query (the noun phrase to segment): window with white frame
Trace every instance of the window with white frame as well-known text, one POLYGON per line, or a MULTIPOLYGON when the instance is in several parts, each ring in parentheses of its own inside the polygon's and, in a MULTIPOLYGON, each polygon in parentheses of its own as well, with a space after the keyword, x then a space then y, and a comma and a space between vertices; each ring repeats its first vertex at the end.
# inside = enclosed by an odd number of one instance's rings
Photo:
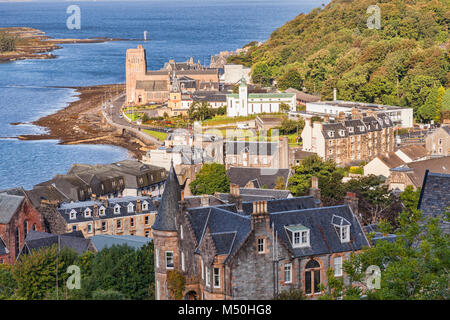
POLYGON ((340 227, 340 238, 342 243, 351 241, 350 240, 350 227, 349 225, 345 225, 340 227))
POLYGON ((92 224, 88 224, 88 233, 92 233, 92 224))
POLYGON ((214 268, 213 271, 213 284, 214 288, 220 288, 220 269, 218 268, 214 268))
POLYGON ((287 283, 291 283, 292 281, 292 264, 290 263, 284 265, 284 282, 287 283))
POLYGON ((142 204, 142 210, 148 210, 148 202, 146 201, 145 200, 142 204))
POLYGON ((128 214, 129 213, 135 212, 134 211, 134 205, 131 203, 129 203, 127 207, 128 214))
POLYGON ((331 223, 335 226, 337 232, 340 239, 341 243, 349 242, 350 240, 350 222, 346 219, 342 217, 335 215, 333 215, 331 223))
POLYGON ((300 225, 295 225, 285 226, 286 230, 291 237, 293 249, 294 248, 306 247, 310 245, 310 232, 309 228, 299 224, 300 225))
POLYGON ((263 253, 265 252, 265 243, 264 238, 259 238, 257 241, 257 247, 258 253, 262 254, 263 253))
POLYGON ((174 265, 174 260, 173 251, 166 251, 165 256, 166 254, 166 268, 169 269, 173 269, 174 265))
POLYGON ((209 287, 210 285, 210 272, 209 267, 206 267, 205 270, 205 276, 206 286, 209 287))
POLYGON ((86 210, 85 208, 84 214, 85 218, 87 218, 91 217, 91 212, 92 212, 88 207, 86 210))
POLYGON ((70 213, 70 219, 72 220, 76 219, 76 211, 74 210, 73 209, 70 213))
POLYGON ((352 127, 348 127, 349 132, 352 133, 354 132, 354 128, 352 127))
POLYGON ((184 226, 180 225, 180 238, 183 239, 183 227, 184 226))
POLYGON ((329 137, 334 137, 334 131, 329 131, 328 133, 329 137))
POLYGON ((102 206, 101 206, 99 210, 99 215, 101 216, 105 216, 106 212, 106 208, 102 206))
POLYGON ((118 204, 117 203, 114 207, 114 212, 115 214, 119 214, 120 212, 120 205, 118 204))
POLYGON ((342 276, 342 257, 340 256, 334 258, 334 275, 337 276, 342 276))

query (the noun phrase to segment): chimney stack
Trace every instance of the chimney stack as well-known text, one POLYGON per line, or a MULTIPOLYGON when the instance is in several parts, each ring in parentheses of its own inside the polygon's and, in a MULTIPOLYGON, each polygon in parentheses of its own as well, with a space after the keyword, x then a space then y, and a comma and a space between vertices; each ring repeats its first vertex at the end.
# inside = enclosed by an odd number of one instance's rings
POLYGON ((358 199, 355 193, 351 192, 347 192, 347 193, 344 200, 344 204, 347 204, 351 209, 354 215, 359 218, 358 203, 358 199))
POLYGON ((230 190, 229 201, 230 203, 234 203, 236 206, 238 211, 242 211, 242 199, 240 193, 240 189, 239 185, 230 183, 230 190))
POLYGON ((262 200, 264 201, 254 201, 253 204, 253 209, 252 216, 255 215, 261 215, 268 214, 267 205, 267 200, 262 200))
POLYGON ((339 112, 337 119, 338 122, 344 122, 346 118, 345 115, 345 113, 341 111, 342 112, 339 112))
POLYGON ((141 213, 142 211, 142 206, 141 201, 139 198, 136 202, 136 213, 141 213))
POLYGON ((94 204, 93 209, 93 217, 97 218, 99 215, 99 209, 97 204, 94 204))
POLYGON ((337 90, 335 87, 333 90, 333 101, 337 101, 337 90))
POLYGON ((312 176, 311 181, 311 186, 309 194, 315 198, 320 204, 320 206, 322 205, 321 202, 321 196, 319 186, 318 176, 312 176))
POLYGON ((265 201, 254 201, 253 204, 253 210, 251 214, 251 226, 252 230, 255 229, 256 225, 260 225, 258 224, 263 223, 265 224, 265 228, 270 228, 270 218, 269 213, 267 207, 267 200, 263 200, 265 201))
POLYGON ((325 123, 329 123, 330 122, 330 118, 328 114, 326 114, 323 116, 323 120, 325 123))
POLYGON ((201 206, 204 207, 208 207, 209 205, 209 195, 204 194, 204 195, 201 196, 201 206))

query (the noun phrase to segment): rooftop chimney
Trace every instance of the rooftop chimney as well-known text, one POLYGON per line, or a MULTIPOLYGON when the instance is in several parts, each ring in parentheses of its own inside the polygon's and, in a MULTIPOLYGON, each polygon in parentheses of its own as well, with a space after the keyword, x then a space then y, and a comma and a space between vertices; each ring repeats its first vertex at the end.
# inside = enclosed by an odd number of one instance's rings
POLYGON ((309 194, 315 198, 320 204, 321 207, 321 196, 319 186, 318 176, 312 176, 311 181, 311 186, 309 194))
POLYGON ((359 219, 358 204, 358 199, 355 193, 351 192, 347 192, 347 193, 344 200, 344 204, 348 204, 351 209, 354 215, 358 217, 359 219))
POLYGON ((239 185, 230 183, 230 188, 229 203, 234 203, 236 206, 238 211, 242 211, 242 198, 240 194, 240 189, 239 185))
POLYGON ((344 122, 346 118, 345 115, 345 113, 341 111, 342 112, 339 112, 337 119, 338 122, 344 122))
POLYGON ((323 117, 323 121, 326 123, 329 123, 330 121, 329 115, 327 114, 326 113, 323 117))
POLYGON ((142 211, 142 206, 141 201, 139 198, 136 202, 136 213, 141 213, 142 211))
POLYGON ((265 228, 270 228, 270 220, 269 213, 267 207, 267 200, 263 200, 265 201, 254 201, 253 204, 253 210, 251 214, 251 226, 252 230, 255 229, 255 226, 260 223, 265 223, 265 228))
POLYGON ((201 206, 206 207, 210 206, 209 205, 209 195, 204 194, 204 195, 201 196, 201 206))

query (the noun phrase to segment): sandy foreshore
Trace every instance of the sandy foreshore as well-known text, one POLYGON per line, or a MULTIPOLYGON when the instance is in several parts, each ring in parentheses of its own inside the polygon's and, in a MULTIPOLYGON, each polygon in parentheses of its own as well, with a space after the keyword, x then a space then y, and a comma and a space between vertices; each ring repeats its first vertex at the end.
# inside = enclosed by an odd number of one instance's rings
POLYGON ((122 135, 121 131, 108 124, 103 117, 101 110, 103 101, 124 91, 124 84, 118 85, 104 85, 85 87, 74 87, 79 94, 78 100, 71 103, 65 108, 53 114, 41 118, 33 122, 32 124, 46 128, 49 133, 38 135, 24 135, 17 137, 22 140, 31 140, 58 139, 61 144, 105 144, 117 146, 127 149, 134 158, 140 159, 146 150, 145 143, 126 133, 122 135))

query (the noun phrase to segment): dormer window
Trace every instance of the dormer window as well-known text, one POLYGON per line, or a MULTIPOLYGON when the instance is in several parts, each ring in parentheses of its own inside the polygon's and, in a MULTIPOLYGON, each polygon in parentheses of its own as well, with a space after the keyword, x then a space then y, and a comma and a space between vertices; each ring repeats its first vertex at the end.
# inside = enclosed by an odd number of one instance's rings
POLYGON ((128 214, 129 213, 133 213, 134 211, 134 205, 131 203, 129 203, 127 207, 128 214))
POLYGON ((76 211, 74 210, 73 209, 70 213, 70 219, 72 220, 76 219, 76 211))
POLYGON ((120 212, 120 205, 118 204, 117 203, 114 207, 114 212, 115 214, 119 214, 120 212))
POLYGON ((310 245, 310 229, 300 224, 296 225, 284 226, 288 234, 292 244, 292 247, 295 248, 309 247, 310 245))
POLYGON ((107 209, 103 206, 102 205, 99 209, 99 215, 101 216, 105 216, 106 210, 107 209))
POLYGON ((360 131, 362 132, 366 131, 365 130, 364 126, 360 126, 360 131))
POLYGON ((340 136, 345 136, 345 130, 340 130, 339 132, 340 136))
POLYGON ((84 212, 85 219, 86 218, 92 217, 91 216, 91 211, 92 213, 91 209, 87 208, 84 212))
POLYGON ((341 243, 346 243, 350 241, 350 227, 351 225, 349 221, 342 217, 335 215, 333 215, 332 220, 331 222, 337 232, 340 239, 341 243))
POLYGON ((142 210, 148 210, 148 202, 146 201, 145 200, 142 204, 142 210))
POLYGON ((350 133, 353 133, 354 132, 354 128, 353 127, 349 127, 348 129, 350 133))
POLYGON ((334 131, 329 131, 328 133, 329 137, 334 137, 334 131))

